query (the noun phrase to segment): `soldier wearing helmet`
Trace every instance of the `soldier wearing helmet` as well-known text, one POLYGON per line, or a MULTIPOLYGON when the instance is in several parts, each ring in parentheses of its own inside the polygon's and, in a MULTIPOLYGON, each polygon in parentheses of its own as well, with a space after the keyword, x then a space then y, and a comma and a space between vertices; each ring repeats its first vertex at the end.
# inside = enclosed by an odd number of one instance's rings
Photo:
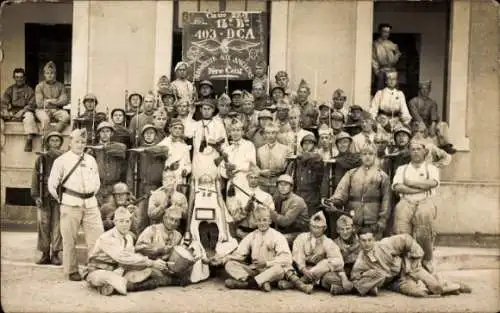
POLYGON ((96 144, 97 132, 97 128, 99 124, 107 120, 108 118, 105 113, 95 111, 99 102, 98 101, 96 95, 92 93, 89 93, 84 96, 83 101, 85 111, 77 117, 75 125, 78 128, 85 128, 89 135, 87 138, 87 144, 91 145, 96 144))
POLYGON ((271 211, 271 217, 276 229, 285 235, 289 244, 292 245, 293 241, 299 234, 308 230, 309 224, 309 217, 306 203, 303 198, 302 198, 293 192, 294 182, 293 178, 287 174, 282 174, 277 180, 277 191, 274 196, 275 211, 271 211))
POLYGON ((112 186, 111 195, 107 202, 103 204, 100 208, 101 212, 101 216, 103 221, 104 230, 106 231, 114 227, 114 213, 118 207, 123 207, 127 208, 132 215, 132 230, 136 229, 135 228, 135 213, 137 208, 134 204, 135 198, 130 191, 127 185, 122 182, 118 182, 112 186))
POLYGON ((47 186, 47 181, 54 161, 63 153, 60 149, 63 143, 63 136, 58 132, 52 132, 47 135, 44 143, 47 147, 48 151, 42 154, 36 159, 32 178, 31 191, 31 195, 36 204, 38 213, 38 231, 37 248, 42 254, 41 258, 37 261, 37 264, 48 264, 61 265, 61 261, 59 253, 62 249, 62 239, 60 231, 60 210, 59 205, 55 199, 50 196, 47 186), (39 184, 42 180, 43 184, 39 184))
POLYGON ((294 106, 299 108, 301 113, 300 118, 300 122, 302 127, 311 131, 317 127, 317 122, 319 114, 319 111, 315 102, 310 100, 309 97, 311 93, 310 88, 306 81, 302 79, 299 84, 296 97, 293 103, 294 106))
POLYGON ((306 135, 310 135, 314 137, 313 133, 307 130, 303 129, 300 125, 300 117, 301 113, 299 108, 293 107, 289 110, 288 117, 289 128, 286 132, 281 132, 278 136, 278 142, 289 146, 292 151, 294 155, 298 155, 302 153, 303 149, 301 144, 302 140, 306 135))
POLYGON ((140 139, 142 134, 142 130, 144 126, 149 124, 153 124, 154 117, 153 114, 156 108, 156 101, 155 97, 152 93, 148 93, 145 97, 142 105, 143 111, 131 119, 129 127, 129 131, 131 132, 131 138, 134 147, 140 146, 140 139))
POLYGON ((102 122, 97 126, 97 131, 99 139, 98 146, 92 146, 91 153, 97 161, 101 186, 96 196, 98 200, 99 205, 103 205, 107 201, 111 194, 111 190, 114 184, 125 180, 127 166, 126 153, 127 148, 125 144, 111 141, 114 131, 112 124, 108 122, 102 122))

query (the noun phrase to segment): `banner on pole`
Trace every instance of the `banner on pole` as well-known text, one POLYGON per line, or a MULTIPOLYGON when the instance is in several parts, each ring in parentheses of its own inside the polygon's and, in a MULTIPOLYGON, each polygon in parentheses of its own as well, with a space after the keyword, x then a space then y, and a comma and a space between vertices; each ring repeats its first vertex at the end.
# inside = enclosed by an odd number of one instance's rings
POLYGON ((268 41, 267 20, 266 14, 262 12, 183 12, 183 43, 182 50, 183 60, 189 64, 188 79, 197 81, 204 80, 249 80, 253 79, 255 66, 258 62, 263 61, 267 62, 268 41))

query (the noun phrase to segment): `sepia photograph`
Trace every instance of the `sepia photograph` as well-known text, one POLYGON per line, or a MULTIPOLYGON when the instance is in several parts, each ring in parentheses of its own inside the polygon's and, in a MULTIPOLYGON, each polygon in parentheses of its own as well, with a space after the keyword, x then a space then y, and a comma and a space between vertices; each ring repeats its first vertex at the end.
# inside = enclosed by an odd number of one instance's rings
POLYGON ((500 312, 500 0, 0 0, 0 308, 2 312, 140 313, 159 312, 273 313, 368 312, 500 312))

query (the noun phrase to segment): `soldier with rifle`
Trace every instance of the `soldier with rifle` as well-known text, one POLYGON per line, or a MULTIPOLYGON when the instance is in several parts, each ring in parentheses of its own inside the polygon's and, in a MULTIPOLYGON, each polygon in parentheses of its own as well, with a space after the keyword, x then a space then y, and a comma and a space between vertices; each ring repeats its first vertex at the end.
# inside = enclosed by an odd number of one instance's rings
POLYGON ((129 165, 127 175, 127 183, 129 187, 133 186, 134 197, 138 198, 145 196, 144 201, 139 202, 137 205, 138 208, 136 218, 138 219, 137 234, 143 231, 145 227, 149 225, 149 220, 147 212, 149 196, 150 192, 158 188, 162 185, 162 175, 168 151, 168 148, 164 146, 157 146, 156 136, 157 132, 156 128, 152 124, 147 124, 142 128, 141 135, 142 139, 138 141, 139 147, 131 149, 132 153, 129 159, 129 165))
POLYGON ((96 112, 96 107, 98 103, 97 97, 91 93, 89 93, 84 96, 83 100, 83 104, 85 108, 85 112, 80 115, 80 106, 78 106, 78 116, 74 120, 74 128, 85 128, 89 135, 87 145, 95 145, 97 136, 96 130, 97 126, 102 122, 107 120, 108 118, 106 114, 102 112, 96 112))
POLYGON ((54 162, 62 153, 60 149, 63 143, 63 136, 58 132, 51 132, 46 137, 42 135, 42 152, 36 154, 39 155, 35 163, 32 179, 31 196, 35 201, 38 212, 38 235, 37 246, 38 250, 42 252, 42 257, 35 263, 40 264, 47 264, 60 265, 62 264, 59 253, 62 249, 62 239, 60 229, 60 216, 59 203, 49 195, 47 184, 48 178, 54 162))
POLYGON ((111 139, 112 141, 121 143, 126 144, 127 148, 131 148, 132 146, 131 136, 130 132, 126 126, 126 113, 124 109, 116 108, 112 110, 111 109, 111 113, 110 117, 114 131, 111 139))
POLYGON ((125 144, 111 141, 114 130, 113 126, 107 122, 101 122, 97 128, 99 139, 98 145, 94 146, 90 146, 91 150, 91 155, 93 155, 97 162, 98 166, 99 174, 101 181, 101 186, 96 196, 100 205, 105 203, 111 195, 113 185, 125 179, 126 172, 123 170, 127 167, 126 158, 127 149, 125 144))
POLYGON ((138 115, 141 111, 142 106, 144 98, 141 94, 136 92, 128 93, 128 90, 125 90, 125 103, 126 121, 126 125, 129 126, 131 121, 134 116, 138 115))

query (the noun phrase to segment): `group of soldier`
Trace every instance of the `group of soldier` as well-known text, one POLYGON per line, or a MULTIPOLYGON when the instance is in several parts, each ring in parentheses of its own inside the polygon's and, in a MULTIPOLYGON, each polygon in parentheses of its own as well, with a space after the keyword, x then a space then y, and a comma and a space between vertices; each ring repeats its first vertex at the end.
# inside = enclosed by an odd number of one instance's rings
POLYGON ((419 95, 407 104, 404 93, 397 89, 397 71, 383 71, 384 85, 365 109, 358 105, 348 105, 345 93, 339 89, 334 91, 332 100, 320 103, 310 98, 310 86, 302 79, 296 92, 290 90, 288 73, 279 70, 273 82, 266 74, 266 64, 258 64, 251 92, 238 90, 216 96, 211 81, 201 81, 197 86, 187 79, 188 63, 180 62, 175 66, 176 79, 171 82, 163 75, 154 94, 127 93, 125 108, 114 108, 109 114, 97 112, 98 98, 90 93, 83 97, 84 111, 74 120, 69 151, 62 152, 63 131, 69 123, 69 114, 62 109, 68 100, 62 84, 55 81, 55 65, 50 61, 44 68, 45 80, 38 84, 34 92, 24 81, 24 70, 14 70, 15 84, 6 90, 2 102, 6 109, 3 116, 23 120, 27 136, 26 151, 31 151, 33 138, 38 132, 36 120, 40 122, 43 135, 43 153, 37 158, 33 174, 32 194, 39 211, 38 249, 43 253, 38 264, 62 264, 70 280, 77 281, 84 279, 104 295, 194 283, 190 268, 177 270, 182 263, 173 257, 176 246, 190 247, 193 239, 190 235, 193 187, 210 182, 222 191, 220 209, 228 213, 224 218, 230 238, 237 240, 237 248, 224 254, 200 254, 188 249, 215 273, 222 266, 227 277, 225 284, 230 289, 252 288, 270 291, 274 285, 281 289, 295 288, 310 294, 316 285, 336 295, 356 292, 361 295, 376 295, 381 287, 418 297, 471 291, 466 285, 438 280, 433 264, 436 207, 433 198, 440 183, 439 168, 449 164, 454 150, 447 137, 446 124, 438 119, 436 102, 429 97, 431 82, 421 82, 419 95), (78 272, 76 243, 80 226, 84 232, 89 254, 86 270, 78 272), (49 132, 51 119, 57 122, 55 131, 49 132))

